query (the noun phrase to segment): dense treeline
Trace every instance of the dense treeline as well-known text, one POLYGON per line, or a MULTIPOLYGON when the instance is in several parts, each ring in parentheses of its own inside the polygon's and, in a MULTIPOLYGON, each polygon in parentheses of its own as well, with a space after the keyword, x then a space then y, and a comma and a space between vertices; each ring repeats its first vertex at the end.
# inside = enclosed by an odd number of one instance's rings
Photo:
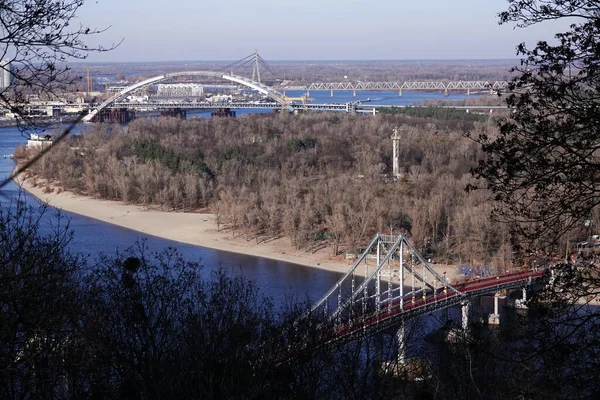
POLYGON ((486 115, 469 113, 464 110, 450 108, 432 107, 393 107, 389 108, 381 108, 377 111, 384 114, 403 114, 420 118, 428 118, 446 120, 475 121, 486 121, 489 117, 486 115))
POLYGON ((449 261, 476 261, 489 262, 495 257, 503 258, 508 252, 505 228, 490 221, 487 195, 482 192, 466 194, 464 189, 471 179, 469 171, 482 156, 476 144, 463 136, 465 132, 484 132, 495 129, 486 122, 416 118, 402 115, 356 116, 337 114, 308 114, 295 116, 282 115, 252 116, 236 119, 189 120, 183 121, 174 119, 138 120, 125 127, 94 124, 85 135, 73 138, 56 148, 34 166, 33 171, 38 177, 59 181, 62 188, 102 198, 184 211, 208 208, 217 215, 222 228, 257 241, 284 236, 288 236, 295 247, 310 250, 330 245, 335 254, 342 250, 353 252, 376 232, 405 232, 420 249, 449 261), (400 156, 401 178, 391 177, 392 149, 390 137, 395 126, 399 126, 402 133, 400 156))

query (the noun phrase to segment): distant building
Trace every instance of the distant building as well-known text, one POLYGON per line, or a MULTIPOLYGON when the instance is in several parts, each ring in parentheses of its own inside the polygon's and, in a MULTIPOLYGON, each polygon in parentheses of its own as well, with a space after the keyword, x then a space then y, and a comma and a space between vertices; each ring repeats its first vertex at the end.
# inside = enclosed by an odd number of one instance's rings
POLYGON ((111 86, 106 88, 106 93, 112 95, 119 93, 123 90, 127 88, 126 86, 111 86))
POLYGON ((133 95, 127 96, 127 101, 133 103, 147 103, 149 100, 149 96, 145 95, 141 96, 133 95))
POLYGON ((176 84, 157 84, 157 97, 199 97, 203 95, 203 86, 199 84, 189 83, 180 83, 176 84))
POLYGON ((232 96, 230 95, 215 95, 207 98, 206 101, 212 103, 232 102, 232 96))
POLYGON ((12 85, 13 81, 12 66, 9 60, 0 60, 0 90, 3 90, 7 88, 12 85))

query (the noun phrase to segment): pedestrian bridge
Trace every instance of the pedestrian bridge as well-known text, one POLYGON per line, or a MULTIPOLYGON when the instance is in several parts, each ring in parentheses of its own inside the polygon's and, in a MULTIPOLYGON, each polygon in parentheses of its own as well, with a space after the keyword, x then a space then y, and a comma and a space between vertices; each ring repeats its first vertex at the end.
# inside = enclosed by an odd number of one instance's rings
POLYGON ((486 277, 459 284, 452 284, 447 281, 445 274, 438 273, 422 256, 403 235, 395 236, 377 234, 366 249, 351 267, 321 299, 312 306, 310 314, 323 321, 320 333, 322 343, 342 341, 358 335, 372 334, 393 328, 399 329, 406 321, 428 313, 467 303, 473 298, 509 289, 523 288, 542 278, 546 269, 528 270, 503 275, 486 277))

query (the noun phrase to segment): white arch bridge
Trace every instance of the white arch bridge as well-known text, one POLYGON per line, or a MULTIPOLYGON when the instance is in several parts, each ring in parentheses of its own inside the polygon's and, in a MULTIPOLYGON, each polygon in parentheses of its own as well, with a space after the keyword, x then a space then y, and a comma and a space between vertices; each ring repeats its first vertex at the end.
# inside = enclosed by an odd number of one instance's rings
POLYGON ((286 100, 285 96, 276 90, 269 87, 261 83, 248 78, 231 74, 227 74, 222 72, 204 71, 188 71, 184 72, 176 72, 158 76, 139 82, 128 87, 111 97, 102 103, 96 108, 90 111, 82 120, 89 122, 103 109, 109 107, 120 100, 124 98, 129 94, 135 91, 165 80, 182 76, 197 76, 210 77, 230 81, 248 87, 261 93, 272 99, 283 107, 291 111, 295 111, 288 100, 286 100))

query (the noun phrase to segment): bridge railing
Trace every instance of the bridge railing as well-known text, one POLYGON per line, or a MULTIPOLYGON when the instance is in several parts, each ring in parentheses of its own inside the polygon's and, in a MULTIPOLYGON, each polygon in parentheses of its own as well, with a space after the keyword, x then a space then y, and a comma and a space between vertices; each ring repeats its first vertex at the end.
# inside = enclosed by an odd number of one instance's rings
POLYGON ((466 283, 459 287, 465 295, 460 295, 456 292, 446 290, 443 286, 426 296, 419 298, 403 298, 404 301, 396 300, 391 306, 378 311, 372 310, 368 313, 361 314, 357 313, 350 318, 340 323, 328 325, 322 339, 329 342, 341 341, 354 335, 361 335, 374 333, 389 329, 407 321, 428 313, 455 306, 470 298, 493 293, 504 290, 524 287, 543 277, 546 270, 530 271, 514 273, 501 276, 487 278, 466 283))

